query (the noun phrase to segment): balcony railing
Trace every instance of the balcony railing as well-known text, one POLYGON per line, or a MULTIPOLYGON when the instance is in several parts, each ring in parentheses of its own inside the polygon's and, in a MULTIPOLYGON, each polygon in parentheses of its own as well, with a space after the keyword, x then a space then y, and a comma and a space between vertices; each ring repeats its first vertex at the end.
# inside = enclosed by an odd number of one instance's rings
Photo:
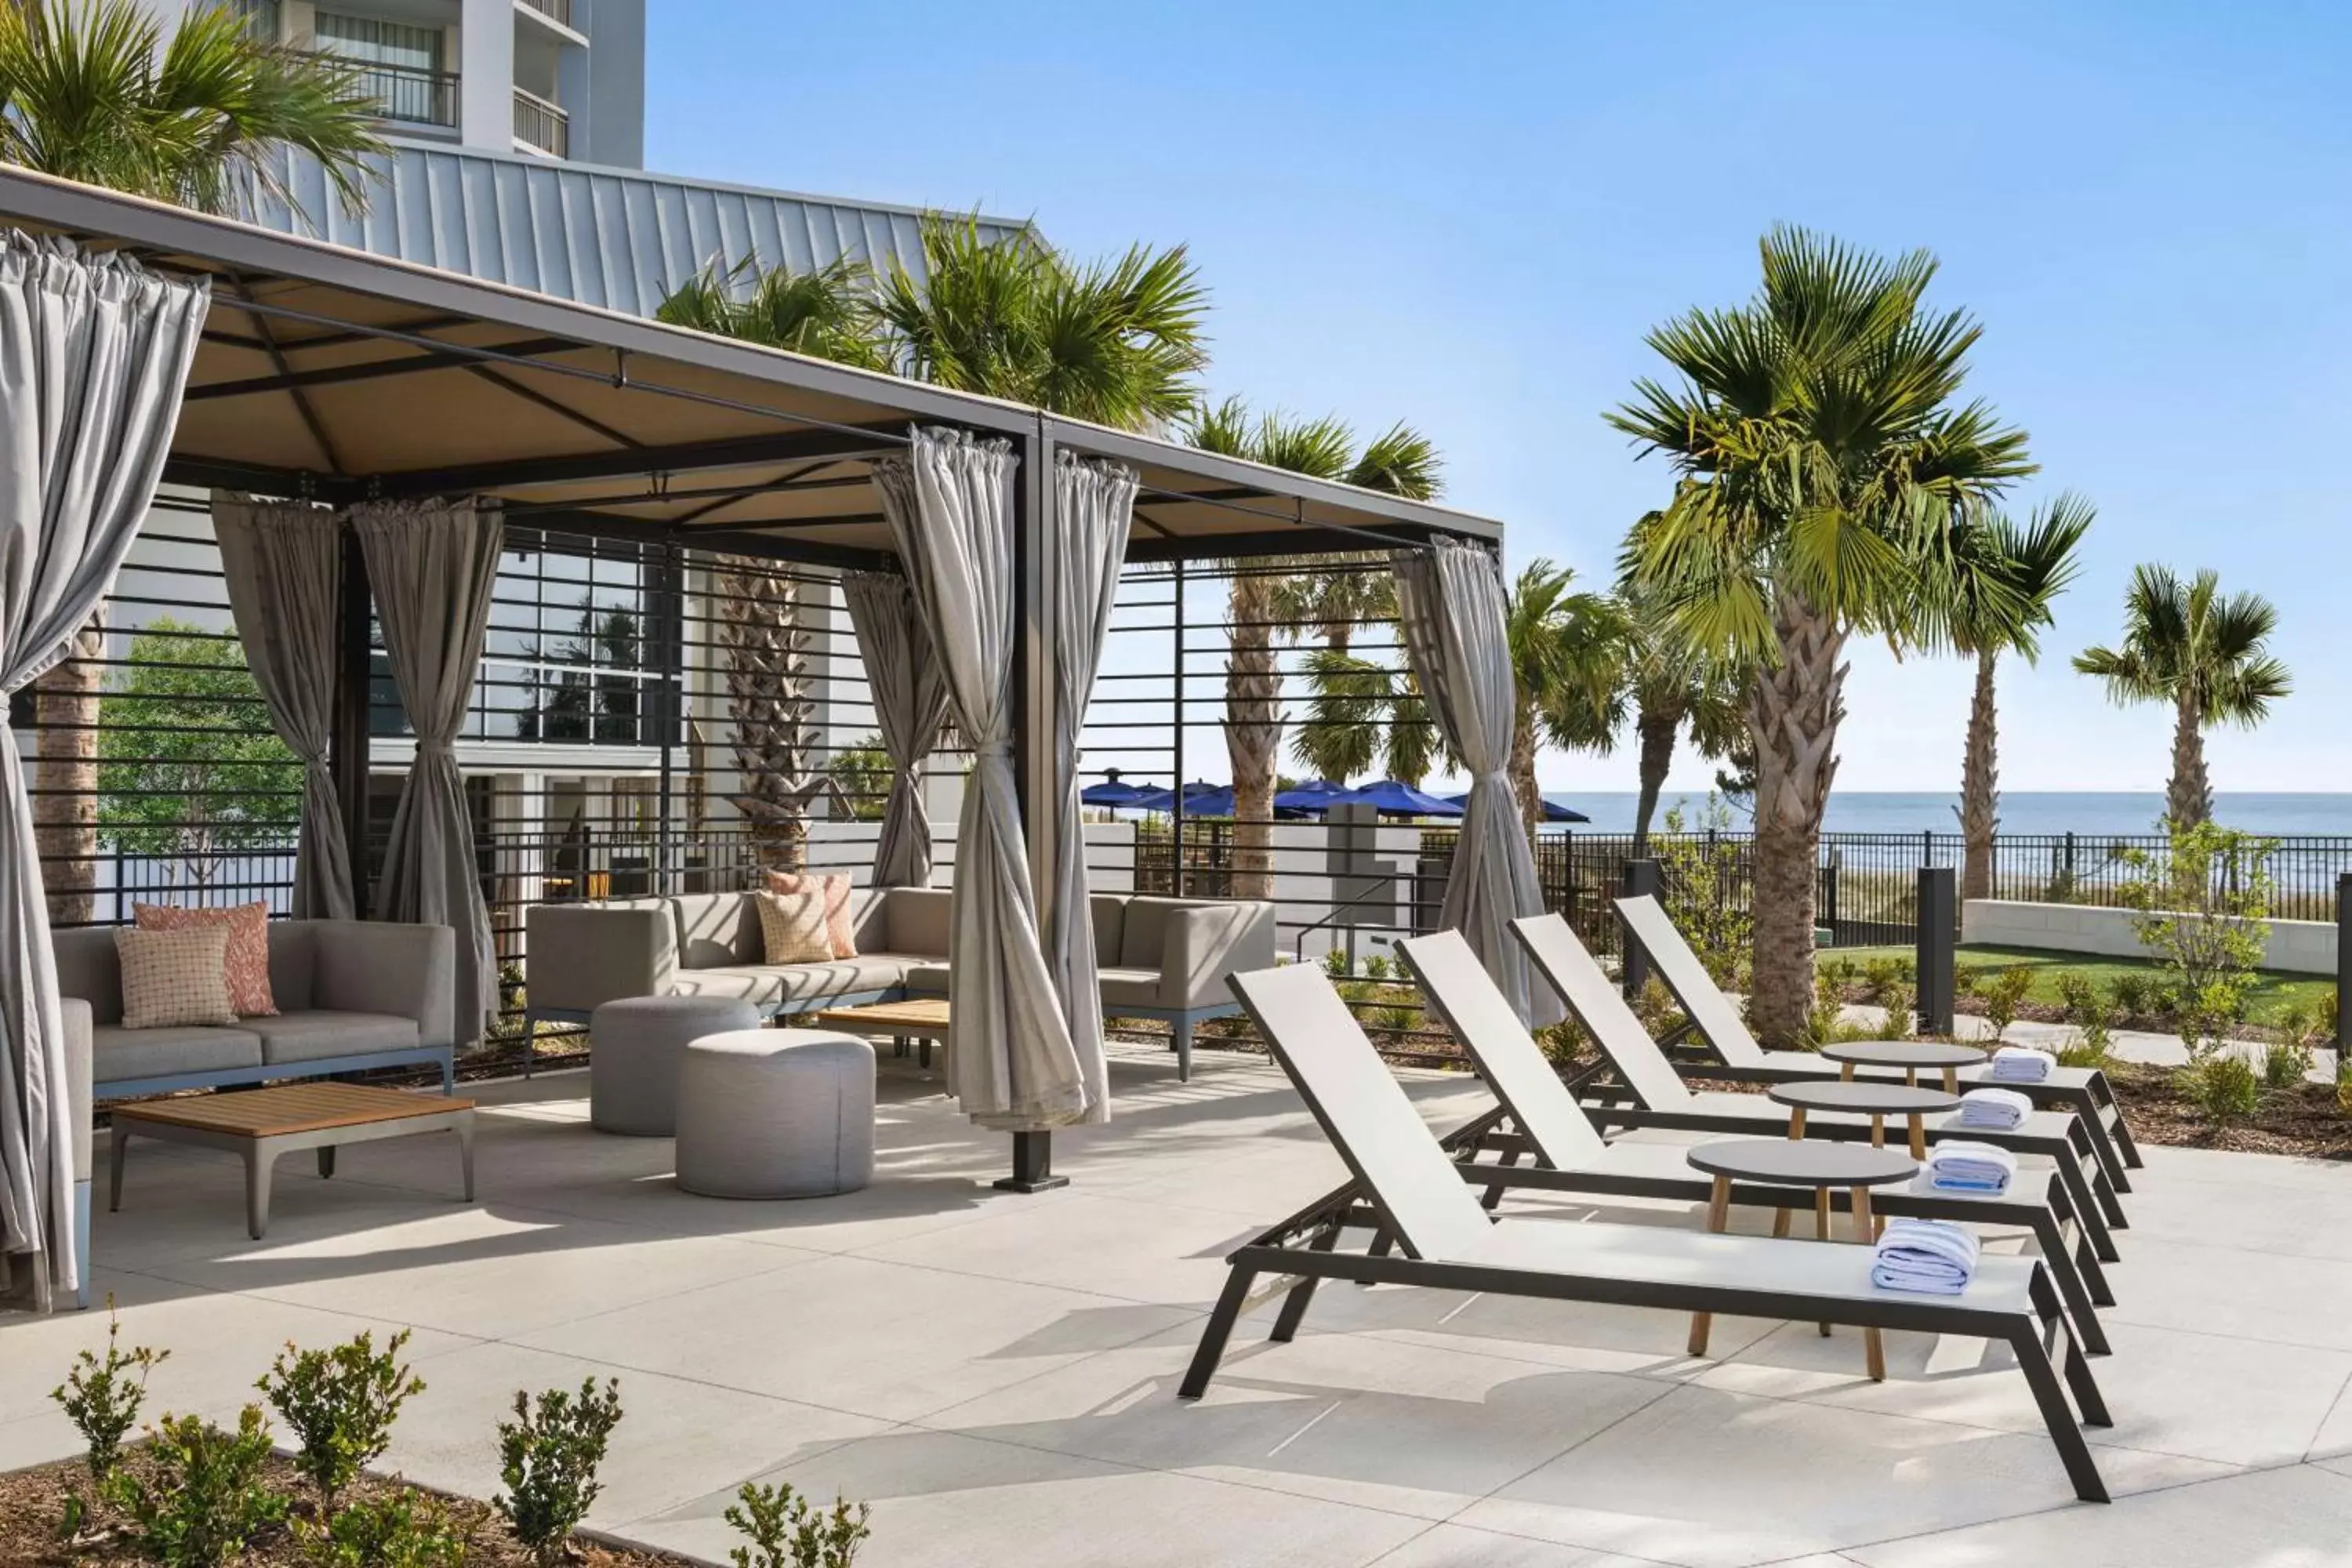
POLYGON ((520 0, 523 5, 568 28, 573 27, 573 0, 520 0))
POLYGON ((458 74, 383 63, 353 62, 352 68, 356 82, 376 100, 383 118, 391 121, 446 127, 457 125, 458 74))
POLYGON ((517 87, 514 90, 514 110, 513 135, 527 146, 558 158, 568 158, 568 116, 561 107, 517 87))

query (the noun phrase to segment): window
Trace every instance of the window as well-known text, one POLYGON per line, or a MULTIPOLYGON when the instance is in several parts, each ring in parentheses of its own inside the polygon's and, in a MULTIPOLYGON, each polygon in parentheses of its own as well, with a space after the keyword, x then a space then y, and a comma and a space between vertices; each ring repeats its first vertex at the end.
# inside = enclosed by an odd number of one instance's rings
POLYGON ((440 30, 374 18, 342 15, 322 10, 316 13, 315 34, 319 45, 327 51, 356 61, 425 72, 441 70, 442 36, 440 30))

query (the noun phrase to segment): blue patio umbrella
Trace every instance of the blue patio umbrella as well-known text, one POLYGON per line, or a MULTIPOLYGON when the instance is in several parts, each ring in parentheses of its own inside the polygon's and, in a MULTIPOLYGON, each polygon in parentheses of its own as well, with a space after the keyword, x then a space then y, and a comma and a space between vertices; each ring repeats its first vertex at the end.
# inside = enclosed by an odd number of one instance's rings
POLYGON ((1158 786, 1146 784, 1130 784, 1122 780, 1116 770, 1108 770, 1106 780, 1081 789, 1081 801, 1084 805, 1101 807, 1129 807, 1138 797, 1161 792, 1158 786))
MULTIPOLYGON (((1234 796, 1231 786, 1196 781, 1183 785, 1183 812, 1189 817, 1233 816, 1234 813, 1234 796)), ((1160 789, 1138 795, 1125 804, 1131 809, 1172 814, 1176 801, 1175 791, 1160 789)))
POLYGON ((1318 814, 1334 800, 1349 793, 1346 786, 1325 780, 1318 779, 1305 782, 1290 789, 1280 792, 1274 796, 1274 805, 1278 810, 1306 814, 1318 814))
MULTIPOLYGON (((1579 824, 1591 822, 1588 816, 1542 796, 1542 821, 1549 823, 1579 824)), ((1465 793, 1444 798, 1466 808, 1468 796, 1465 793)))
POLYGON ((1381 780, 1327 800, 1326 805, 1370 805, 1382 816, 1406 816, 1460 817, 1465 814, 1463 805, 1428 794, 1413 786, 1393 780, 1381 780))

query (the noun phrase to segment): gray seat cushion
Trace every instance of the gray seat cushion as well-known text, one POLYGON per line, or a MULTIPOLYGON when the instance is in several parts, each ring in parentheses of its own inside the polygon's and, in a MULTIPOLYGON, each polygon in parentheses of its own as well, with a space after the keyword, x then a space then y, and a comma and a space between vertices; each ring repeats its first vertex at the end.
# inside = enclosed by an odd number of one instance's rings
POLYGON ((414 1048, 420 1043, 415 1020, 393 1015, 321 1010, 309 1010, 241 1020, 239 1026, 259 1037, 266 1064, 307 1062, 317 1059, 414 1048))
POLYGON ((242 1027, 184 1026, 131 1029, 116 1025, 98 1025, 92 1030, 93 1079, 99 1085, 134 1079, 262 1066, 262 1046, 258 1036, 242 1027))
POLYGON ((677 1184, 685 1191, 714 1197, 777 1198, 838 1194, 865 1186, 871 1178, 874 1156, 875 1064, 871 1046, 850 1035, 787 1027, 708 1036, 688 1044, 679 1061, 676 1163, 677 1184))
POLYGON ((1113 1010, 1121 1005, 1156 1006, 1160 1005, 1161 991, 1161 976, 1158 969, 1104 966, 1099 969, 1099 993, 1103 1007, 1113 1010))
POLYGON ((926 961, 909 963, 904 984, 908 991, 931 996, 946 996, 950 991, 950 969, 944 961, 926 961))
POLYGON ((911 960, 897 953, 877 953, 824 963, 784 965, 747 964, 682 970, 676 978, 678 994, 744 998, 764 1007, 800 1005, 834 996, 895 989, 902 985, 911 960))
POLYGON ((931 959, 944 959, 948 953, 951 895, 947 889, 897 888, 887 889, 886 928, 889 952, 931 959))
POLYGON ((591 1019, 591 1121, 600 1131, 637 1136, 669 1136, 676 1131, 678 1063, 687 1044, 704 1036, 756 1029, 761 1022, 757 1008, 748 999, 678 994, 616 1000, 596 1006, 591 1019))

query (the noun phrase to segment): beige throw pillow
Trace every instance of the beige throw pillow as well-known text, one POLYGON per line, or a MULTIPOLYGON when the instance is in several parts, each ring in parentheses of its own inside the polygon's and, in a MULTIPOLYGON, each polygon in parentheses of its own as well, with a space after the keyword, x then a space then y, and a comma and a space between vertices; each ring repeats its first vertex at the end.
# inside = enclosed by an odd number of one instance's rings
POLYGON ((783 964, 830 962, 834 955, 827 924, 824 892, 813 889, 787 895, 761 890, 755 894, 762 930, 766 963, 783 964))
POLYGON ((821 874, 770 870, 766 874, 767 890, 781 895, 792 895, 814 889, 824 893, 832 958, 844 959, 858 956, 848 906, 853 885, 848 874, 821 874))
POLYGON ((215 924, 173 930, 118 929, 114 934, 120 963, 124 1028, 234 1025, 238 1018, 230 999, 227 977, 228 927, 215 924))
POLYGON ((278 1016, 269 980, 268 912, 265 904, 257 901, 226 908, 183 908, 135 903, 133 907, 135 927, 145 931, 218 925, 228 931, 226 973, 232 1006, 240 1017, 278 1016))

